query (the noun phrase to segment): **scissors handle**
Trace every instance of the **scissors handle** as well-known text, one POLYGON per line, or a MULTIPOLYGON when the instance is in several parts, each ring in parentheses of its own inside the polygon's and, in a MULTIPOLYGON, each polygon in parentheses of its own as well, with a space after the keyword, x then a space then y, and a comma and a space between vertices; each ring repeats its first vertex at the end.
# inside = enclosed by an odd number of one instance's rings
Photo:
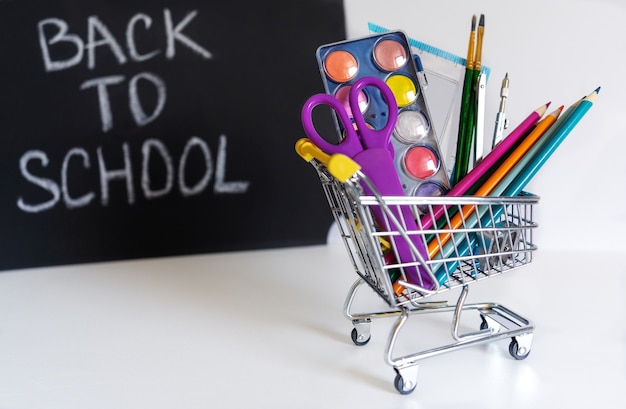
POLYGON ((364 149, 359 138, 343 105, 333 96, 326 94, 317 94, 310 97, 305 103, 302 110, 301 118, 304 130, 308 137, 323 151, 329 154, 342 153, 352 158, 364 149), (320 105, 327 105, 335 111, 344 127, 346 135, 338 144, 332 144, 319 135, 313 123, 312 115, 313 109, 320 105))
MULTIPOLYGON (((380 79, 373 77, 363 77, 352 85, 349 95, 349 103, 358 131, 354 129, 351 120, 342 103, 334 97, 327 94, 317 94, 307 100, 302 111, 302 122, 305 132, 313 143, 327 154, 343 153, 360 165, 362 171, 370 180, 382 196, 404 196, 404 190, 394 165, 393 154, 389 147, 391 135, 395 127, 398 115, 396 100, 390 88, 380 79), (387 122, 381 130, 372 129, 368 126, 358 104, 358 95, 368 86, 378 88, 387 106, 387 122), (332 144, 320 136, 313 124, 312 112, 315 107, 322 104, 327 105, 335 111, 345 130, 345 135, 342 141, 337 144, 332 144)), ((437 287, 425 266, 416 263, 416 258, 408 241, 400 235, 393 235, 392 240, 401 262, 413 264, 402 268, 408 281, 429 290, 437 287)), ((418 231, 417 226, 410 208, 403 205, 401 209, 395 208, 390 209, 396 219, 400 221, 407 231, 418 231)), ((383 209, 374 205, 371 210, 379 226, 385 230, 397 231, 401 227, 386 223, 383 209)), ((422 259, 426 260, 428 256, 424 244, 419 236, 413 236, 408 239, 422 259)), ((367 196, 373 194, 366 183, 363 187, 367 196)))
POLYGON ((387 147, 396 124, 398 116, 398 106, 394 94, 386 83, 377 77, 368 76, 358 79, 352 86, 349 93, 349 102, 360 137, 365 148, 383 147, 387 147), (358 97, 364 88, 369 86, 374 87, 380 91, 387 106, 387 120, 385 126, 379 130, 371 129, 366 122, 358 104, 359 102, 358 97))

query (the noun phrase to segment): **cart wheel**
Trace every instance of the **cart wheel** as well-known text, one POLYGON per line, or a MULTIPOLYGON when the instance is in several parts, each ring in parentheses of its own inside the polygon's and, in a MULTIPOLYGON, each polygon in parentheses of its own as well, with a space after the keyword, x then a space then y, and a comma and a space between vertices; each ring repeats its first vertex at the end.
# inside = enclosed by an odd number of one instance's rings
POLYGON ((405 382, 404 378, 399 374, 397 374, 395 378, 394 385, 397 390, 399 393, 404 395, 412 393, 416 387, 416 382, 405 382))
POLYGON ((371 335, 366 338, 362 337, 364 336, 359 336, 358 332, 356 328, 353 328, 351 334, 351 338, 354 344, 358 346, 363 346, 367 344, 370 340, 371 339, 371 335))
POLYGON ((520 348, 518 343, 516 339, 514 337, 509 345, 509 352, 512 357, 517 360, 523 360, 528 357, 529 353, 530 353, 530 349, 524 348, 520 348))

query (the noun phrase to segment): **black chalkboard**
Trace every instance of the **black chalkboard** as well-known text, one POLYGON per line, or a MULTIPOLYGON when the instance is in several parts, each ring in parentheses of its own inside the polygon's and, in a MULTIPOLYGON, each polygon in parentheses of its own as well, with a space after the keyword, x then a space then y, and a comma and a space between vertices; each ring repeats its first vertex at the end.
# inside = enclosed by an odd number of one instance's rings
POLYGON ((190 0, 0 0, 0 270, 75 263, 324 243, 332 219, 314 171, 294 153, 294 142, 303 135, 299 112, 306 98, 323 90, 314 54, 317 46, 345 38, 343 7, 341 0, 214 0, 210 1, 190 0))

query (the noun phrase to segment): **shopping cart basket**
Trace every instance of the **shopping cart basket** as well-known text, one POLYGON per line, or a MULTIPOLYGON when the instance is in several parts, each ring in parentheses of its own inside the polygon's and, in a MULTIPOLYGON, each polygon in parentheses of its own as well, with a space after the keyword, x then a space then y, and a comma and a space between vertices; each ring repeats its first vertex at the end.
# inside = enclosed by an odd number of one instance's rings
POLYGON ((532 219, 533 206, 539 201, 537 196, 526 194, 515 197, 381 197, 375 188, 352 160, 342 155, 326 155, 304 137, 296 145, 296 151, 316 169, 333 215, 355 271, 360 276, 349 291, 344 306, 344 315, 353 322, 352 339, 356 345, 366 345, 370 339, 371 319, 396 317, 385 349, 385 361, 397 371, 394 385, 401 394, 411 393, 417 385, 418 362, 423 359, 469 346, 511 338, 509 350, 512 357, 519 360, 526 358, 530 352, 534 328, 530 321, 497 303, 465 303, 469 284, 530 264, 535 247, 531 236, 536 225, 532 219), (394 357, 394 350, 399 332, 411 315, 445 312, 452 313, 451 334, 453 339, 451 343, 404 356, 394 357), (367 285, 390 306, 388 310, 366 313, 352 313, 352 307, 357 293, 363 284, 367 285), (459 333, 461 313, 470 310, 478 313, 481 320, 480 328, 470 333, 459 333), (455 304, 445 302, 428 302, 428 297, 455 288, 460 288, 460 294, 455 304), (400 262, 394 244, 398 240, 405 240, 412 250, 413 259, 400 262), (409 207, 417 222, 418 231, 407 230, 401 216, 400 207, 409 207), (417 250, 414 240, 420 240, 429 251, 426 257, 417 250), (421 271, 418 280, 408 274, 409 269, 421 271), (366 183, 373 195, 364 195, 362 187, 366 183), (383 218, 372 216, 374 207, 383 218))

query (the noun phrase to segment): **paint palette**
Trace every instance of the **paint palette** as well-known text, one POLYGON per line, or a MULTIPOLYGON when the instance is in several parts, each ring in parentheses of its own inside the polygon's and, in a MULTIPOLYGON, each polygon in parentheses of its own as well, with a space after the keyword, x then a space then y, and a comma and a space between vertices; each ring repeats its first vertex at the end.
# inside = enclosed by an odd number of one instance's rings
MULTIPOLYGON (((316 54, 326 92, 334 96, 342 102, 350 116, 352 115, 348 102, 348 96, 351 85, 361 77, 372 76, 382 79, 390 88, 395 96, 398 107, 398 119, 391 139, 394 153, 394 163, 406 194, 412 196, 443 196, 450 188, 444 164, 422 88, 416 63, 412 55, 406 34, 400 30, 381 34, 319 46, 316 54)), ((359 99, 359 106, 368 125, 375 129, 382 129, 386 123, 388 108, 379 92, 365 88, 359 99)), ((339 121, 335 117, 335 123, 340 136, 344 131, 339 121)))

